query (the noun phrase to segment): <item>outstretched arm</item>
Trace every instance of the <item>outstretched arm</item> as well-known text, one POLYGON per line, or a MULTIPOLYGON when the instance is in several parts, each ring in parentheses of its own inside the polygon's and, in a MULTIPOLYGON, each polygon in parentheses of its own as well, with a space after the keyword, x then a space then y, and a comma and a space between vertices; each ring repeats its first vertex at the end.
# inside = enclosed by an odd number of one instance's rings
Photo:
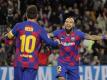
MULTIPOLYGON (((42 30, 41 34, 40 35, 44 42, 49 45, 55 47, 59 46, 60 42, 61 41, 57 40, 54 41, 50 38, 48 37, 52 37, 50 35, 46 35, 48 34, 46 33, 42 30)), ((53 37, 53 34, 51 34, 52 35, 53 37)))
POLYGON ((107 35, 100 35, 102 36, 98 35, 92 35, 86 34, 85 37, 85 39, 96 40, 107 39, 107 35))

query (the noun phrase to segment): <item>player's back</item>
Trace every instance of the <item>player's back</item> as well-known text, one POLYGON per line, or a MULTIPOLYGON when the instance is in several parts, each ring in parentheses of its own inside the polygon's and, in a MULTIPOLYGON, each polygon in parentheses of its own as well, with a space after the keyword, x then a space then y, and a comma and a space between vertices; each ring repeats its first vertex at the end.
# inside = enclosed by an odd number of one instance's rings
POLYGON ((24 67, 36 68, 35 69, 38 67, 38 57, 37 57, 39 49, 41 44, 40 43, 41 39, 40 41, 40 35, 41 29, 39 25, 35 22, 27 21, 23 21, 25 22, 19 23, 17 24, 14 30, 16 30, 16 35, 15 33, 16 39, 16 51, 15 62, 15 66, 24 67))

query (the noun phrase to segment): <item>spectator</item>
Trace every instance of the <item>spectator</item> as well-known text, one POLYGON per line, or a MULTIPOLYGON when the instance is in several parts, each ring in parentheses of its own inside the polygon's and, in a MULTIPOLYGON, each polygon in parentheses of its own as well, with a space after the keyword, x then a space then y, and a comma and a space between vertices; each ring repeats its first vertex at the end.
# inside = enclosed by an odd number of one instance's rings
POLYGON ((98 56, 94 56, 93 59, 92 63, 90 64, 93 65, 99 65, 100 63, 100 59, 99 61, 98 56))
POLYGON ((38 55, 39 61, 39 65, 42 66, 47 66, 48 64, 48 58, 51 53, 50 49, 47 47, 46 47, 45 43, 42 43, 42 46, 40 51, 38 55))
POLYGON ((49 57, 48 60, 49 66, 57 66, 57 59, 59 56, 59 51, 60 50, 56 49, 55 50, 54 49, 52 53, 49 57))

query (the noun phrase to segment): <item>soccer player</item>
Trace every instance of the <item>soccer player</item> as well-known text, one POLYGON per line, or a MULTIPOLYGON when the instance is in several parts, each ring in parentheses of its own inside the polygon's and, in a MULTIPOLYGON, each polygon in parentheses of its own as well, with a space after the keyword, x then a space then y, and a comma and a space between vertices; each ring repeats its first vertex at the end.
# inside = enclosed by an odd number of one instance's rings
POLYGON ((38 60, 38 54, 41 44, 41 40, 42 40, 49 45, 54 47, 58 45, 58 42, 57 41, 53 41, 47 37, 47 35, 45 31, 46 30, 41 29, 43 28, 39 26, 36 21, 37 19, 37 9, 35 5, 30 5, 27 9, 26 11, 27 21, 21 22, 22 23, 17 23, 10 32, 5 35, 5 37, 10 39, 14 37, 15 37, 16 41, 16 53, 14 63, 14 80, 35 80, 38 68, 39 61, 38 60))
POLYGON ((55 31, 51 34, 49 34, 52 38, 52 36, 55 37, 61 41, 61 45, 59 51, 60 49, 59 54, 59 56, 57 61, 58 61, 57 71, 58 75, 57 76, 58 80, 66 80, 66 76, 67 78, 67 80, 80 80, 79 73, 79 56, 78 51, 81 40, 85 39, 98 40, 106 38, 107 36, 102 36, 90 35, 75 29, 74 26, 75 28, 74 19, 71 17, 70 17, 66 19, 64 25, 64 29, 57 30, 55 31))

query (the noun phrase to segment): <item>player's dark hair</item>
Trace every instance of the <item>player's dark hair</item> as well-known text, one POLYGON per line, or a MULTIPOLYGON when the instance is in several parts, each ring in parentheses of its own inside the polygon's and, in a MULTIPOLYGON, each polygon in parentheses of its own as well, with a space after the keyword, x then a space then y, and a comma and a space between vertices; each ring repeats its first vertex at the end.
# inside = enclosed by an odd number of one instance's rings
POLYGON ((26 14, 27 18, 32 19, 36 18, 37 16, 38 10, 37 12, 37 7, 35 5, 31 5, 27 7, 26 14))

